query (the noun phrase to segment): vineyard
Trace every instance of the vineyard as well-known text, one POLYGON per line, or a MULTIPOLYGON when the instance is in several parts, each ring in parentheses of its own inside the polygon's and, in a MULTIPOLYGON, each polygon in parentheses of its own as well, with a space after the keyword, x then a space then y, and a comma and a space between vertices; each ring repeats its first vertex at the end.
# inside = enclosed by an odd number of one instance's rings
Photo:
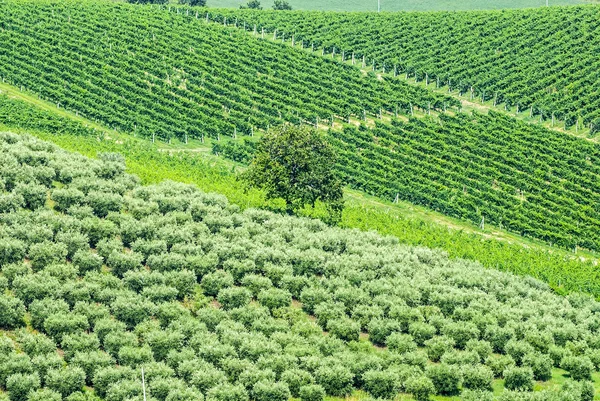
POLYGON ((476 263, 448 260, 444 254, 423 248, 403 247, 394 238, 328 227, 319 221, 279 215, 255 209, 240 210, 221 196, 206 194, 191 186, 173 182, 141 187, 137 178, 124 173, 123 157, 109 152, 94 160, 71 154, 29 135, 0 134, 0 169, 3 189, 0 199, 0 399, 14 401, 106 400, 111 401, 143 400, 142 366, 147 399, 161 401, 285 401, 294 396, 304 401, 322 401, 325 395, 343 397, 360 388, 375 398, 392 399, 399 393, 410 393, 419 401, 437 393, 442 401, 458 394, 465 400, 493 400, 493 388, 501 400, 593 400, 600 362, 598 302, 584 295, 556 296, 542 282, 482 268, 476 263))
POLYGON ((600 188, 598 184, 600 146, 566 135, 557 135, 537 126, 521 123, 504 115, 490 112, 490 114, 460 115, 456 117, 440 116, 441 122, 424 119, 413 119, 409 123, 397 122, 390 126, 382 124, 370 132, 353 128, 331 132, 332 140, 340 150, 341 158, 339 166, 350 185, 389 199, 396 195, 413 203, 421 204, 445 214, 482 223, 488 222, 526 236, 543 239, 562 247, 571 248, 579 246, 597 250, 600 245, 598 211, 600 188))
MULTIPOLYGON (((492 224, 527 237, 537 238, 566 249, 582 248, 600 250, 600 221, 597 217, 600 203, 598 181, 600 148, 597 144, 565 134, 559 134, 538 126, 524 123, 500 113, 441 115, 436 119, 414 118, 407 122, 393 120, 391 124, 378 123, 375 129, 347 126, 342 130, 330 130, 329 137, 339 154, 338 168, 348 185, 385 199, 399 199, 422 205, 450 216, 469 220, 480 225, 492 224)), ((213 147, 222 156, 241 162, 249 162, 253 151, 252 141, 237 141, 213 147)))
POLYGON ((211 11, 211 19, 221 23, 224 17, 235 18, 245 22, 246 29, 253 29, 254 25, 269 32, 322 47, 330 54, 333 48, 360 57, 366 56, 366 66, 379 70, 395 71, 439 87, 445 86, 469 99, 492 100, 494 104, 504 103, 508 110, 527 113, 544 120, 561 119, 567 127, 590 128, 592 132, 600 129, 600 62, 596 56, 600 43, 600 8, 596 6, 556 7, 527 10, 510 10, 483 12, 441 13, 364 13, 256 12, 245 10, 211 11))
POLYGON ((29 91, 87 118, 119 130, 166 141, 175 137, 183 141, 193 138, 252 135, 255 129, 263 129, 286 122, 331 125, 335 122, 380 117, 382 113, 408 113, 415 108, 440 110, 459 106, 456 100, 405 84, 399 79, 376 80, 374 73, 367 77, 354 68, 266 40, 257 40, 234 28, 208 23, 197 11, 186 9, 169 10, 116 3, 43 2, 4 2, 0 4, 0 74, 2 80, 29 91))

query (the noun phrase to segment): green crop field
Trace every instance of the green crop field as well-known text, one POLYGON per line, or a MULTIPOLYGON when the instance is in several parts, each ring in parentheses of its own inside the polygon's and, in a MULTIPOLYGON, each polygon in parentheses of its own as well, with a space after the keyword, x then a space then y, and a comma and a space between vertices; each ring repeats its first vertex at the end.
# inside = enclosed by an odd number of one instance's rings
POLYGON ((333 50, 365 59, 363 66, 379 72, 387 71, 390 76, 398 74, 454 91, 470 100, 493 100, 493 104, 504 104, 507 110, 518 113, 524 111, 542 120, 562 120, 565 127, 590 128, 593 132, 600 129, 599 71, 600 67, 596 53, 599 44, 600 20, 600 6, 583 6, 579 7, 555 7, 539 9, 481 12, 449 13, 327 13, 231 11, 222 15, 217 11, 213 18, 222 22, 225 15, 237 19, 244 26, 278 33, 278 38, 294 38, 296 42, 304 41, 331 54, 333 50))
MULTIPOLYGON (((545 0, 461 0, 457 1, 451 0, 380 0, 381 11, 443 11, 481 10, 541 7, 546 5, 545 0)), ((360 0, 350 0, 346 1, 338 0, 290 0, 289 2, 294 9, 301 10, 336 11, 377 11, 377 0, 364 1, 360 0)), ((238 8, 248 2, 243 0, 208 0, 207 6, 214 7, 238 8)), ((549 5, 567 5, 586 4, 595 1, 591 0, 549 0, 549 5)), ((271 8, 273 4, 273 0, 264 0, 260 2, 264 9, 271 8)))

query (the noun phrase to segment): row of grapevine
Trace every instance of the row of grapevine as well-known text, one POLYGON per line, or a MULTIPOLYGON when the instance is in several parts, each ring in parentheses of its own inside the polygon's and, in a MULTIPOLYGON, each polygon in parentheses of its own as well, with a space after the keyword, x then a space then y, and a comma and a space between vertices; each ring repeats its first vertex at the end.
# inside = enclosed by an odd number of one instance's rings
POLYGON ((448 215, 470 220, 476 223, 487 222, 529 237, 539 238, 559 246, 572 249, 577 246, 596 250, 600 249, 600 222, 598 215, 600 202, 598 181, 600 153, 598 145, 563 134, 557 135, 537 126, 522 123, 498 113, 478 114, 453 117, 441 115, 440 122, 428 119, 412 119, 409 123, 397 122, 391 125, 380 124, 371 132, 348 127, 343 132, 331 131, 331 138, 341 154, 339 168, 350 185, 392 200, 398 194, 399 198, 434 209, 448 215))
POLYGON ((188 13, 166 12, 162 9, 118 3, 70 3, 45 1, 41 2, 5 2, 0 5, 0 77, 17 86, 21 86, 63 107, 76 111, 87 118, 120 130, 167 140, 173 136, 181 139, 225 136, 252 135, 253 130, 287 122, 297 124, 302 122, 331 124, 333 120, 377 116, 383 112, 408 112, 412 106, 440 108, 458 106, 458 101, 407 85, 396 79, 378 80, 373 76, 364 76, 353 68, 268 41, 257 40, 233 28, 218 26, 188 13))
POLYGON ((600 6, 577 6, 516 10, 463 12, 401 13, 276 12, 245 10, 211 10, 210 19, 221 23, 226 19, 239 21, 238 26, 270 33, 277 31, 279 35, 323 47, 330 53, 334 48, 359 57, 366 56, 366 65, 390 71, 394 66, 401 72, 420 81, 427 80, 479 99, 491 100, 521 111, 525 110, 546 120, 554 118, 565 120, 567 127, 584 124, 594 131, 600 128, 600 63, 596 52, 600 45, 600 6))
POLYGON ((501 400, 593 400, 592 373, 600 367, 599 303, 589 296, 574 294, 566 298, 555 295, 544 283, 491 270, 467 261, 451 261, 442 253, 422 248, 400 247, 394 238, 329 227, 320 222, 250 209, 243 212, 220 196, 205 194, 191 186, 168 181, 158 186, 140 186, 136 177, 124 174, 123 158, 115 154, 102 154, 99 160, 89 160, 30 137, 0 133, 0 173, 3 178, 0 205, 0 327, 9 334, 0 334, 0 399, 14 401, 121 401, 142 399, 141 370, 143 366, 148 401, 286 401, 292 396, 305 401, 322 401, 325 395, 344 396, 360 387, 376 398, 392 399, 400 392, 412 393, 416 399, 428 399, 430 394, 453 395, 460 393, 465 400, 492 400, 492 384, 502 379, 507 390, 501 400), (530 394, 535 382, 548 382, 558 365, 571 375, 562 388, 530 394), (373 343, 387 348, 375 350, 373 343))
POLYGON ((4 125, 11 128, 40 131, 53 134, 66 134, 75 135, 92 136, 99 133, 95 129, 73 121, 72 119, 58 116, 54 113, 40 109, 29 103, 11 98, 6 95, 0 95, 0 125, 4 125))

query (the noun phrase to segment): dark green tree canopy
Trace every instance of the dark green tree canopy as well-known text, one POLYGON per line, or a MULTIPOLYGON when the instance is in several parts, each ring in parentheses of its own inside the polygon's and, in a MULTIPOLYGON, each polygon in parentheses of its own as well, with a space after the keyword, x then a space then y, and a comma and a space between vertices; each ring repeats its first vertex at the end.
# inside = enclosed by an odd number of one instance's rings
POLYGON ((245 5, 241 5, 240 8, 243 9, 256 9, 261 10, 262 8, 261 4, 259 0, 251 0, 245 5))
POLYGON ((191 6, 199 6, 203 7, 206 6, 206 0, 179 0, 179 3, 182 4, 187 4, 191 6))
POLYGON ((342 183, 335 171, 336 156, 335 151, 322 135, 312 128, 304 127, 285 126, 278 129, 270 131, 264 135, 259 144, 254 158, 247 171, 242 175, 242 179, 251 187, 257 187, 265 190, 269 199, 281 198, 285 200, 288 213, 293 213, 307 205, 314 206, 316 201, 321 201, 327 205, 332 222, 339 221, 343 207, 343 192, 342 183))
POLYGON ((287 1, 283 0, 275 0, 274 2, 273 9, 276 10, 292 10, 292 7, 287 1))

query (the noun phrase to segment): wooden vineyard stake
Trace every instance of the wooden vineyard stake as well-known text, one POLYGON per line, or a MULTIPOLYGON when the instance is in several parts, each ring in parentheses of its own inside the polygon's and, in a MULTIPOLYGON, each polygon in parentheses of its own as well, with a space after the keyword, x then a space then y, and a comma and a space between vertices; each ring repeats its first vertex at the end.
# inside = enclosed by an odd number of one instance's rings
POLYGON ((142 367, 141 369, 142 383, 143 397, 143 401, 146 401, 146 390, 145 381, 144 372, 144 368, 142 367))

